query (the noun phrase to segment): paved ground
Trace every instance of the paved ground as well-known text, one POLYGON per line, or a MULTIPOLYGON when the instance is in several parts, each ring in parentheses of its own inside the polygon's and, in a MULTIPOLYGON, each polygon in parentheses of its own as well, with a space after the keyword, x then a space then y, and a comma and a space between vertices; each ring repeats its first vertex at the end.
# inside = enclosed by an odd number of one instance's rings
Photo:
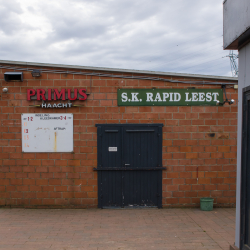
POLYGON ((132 250, 141 249, 145 250, 149 249, 166 250, 179 249, 183 250, 208 249, 210 250, 229 249, 229 245, 234 243, 234 235, 235 209, 230 208, 228 209, 215 209, 209 212, 201 211, 198 209, 115 209, 112 210, 104 209, 75 210, 69 209, 62 210, 58 209, 49 209, 45 210, 37 209, 0 209, 0 249, 9 250, 15 249, 30 250, 76 250, 80 249, 97 250, 132 250))

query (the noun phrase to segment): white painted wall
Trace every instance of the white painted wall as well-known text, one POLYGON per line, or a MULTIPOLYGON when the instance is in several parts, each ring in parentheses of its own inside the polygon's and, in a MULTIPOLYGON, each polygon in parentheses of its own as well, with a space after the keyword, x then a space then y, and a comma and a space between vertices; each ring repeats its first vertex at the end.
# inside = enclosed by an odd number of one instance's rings
POLYGON ((248 86, 250 86, 250 43, 249 43, 239 51, 239 74, 238 81, 239 79, 238 86, 238 127, 237 148, 237 180, 236 201, 236 223, 235 244, 238 248, 239 247, 240 241, 240 194, 241 188, 240 190, 241 182, 241 154, 242 136, 241 138, 242 132, 242 102, 243 100, 242 89, 248 86))
POLYGON ((223 36, 224 48, 226 48, 232 43, 249 28, 250 28, 250 1, 248 0, 228 0, 224 2, 223 7, 223 36))

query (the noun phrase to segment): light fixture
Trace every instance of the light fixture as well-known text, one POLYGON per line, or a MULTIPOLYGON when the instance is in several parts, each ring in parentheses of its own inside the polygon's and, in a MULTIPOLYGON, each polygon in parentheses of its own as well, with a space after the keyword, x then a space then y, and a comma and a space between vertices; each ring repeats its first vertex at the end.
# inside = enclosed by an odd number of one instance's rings
POLYGON ((229 103, 227 104, 232 105, 235 101, 236 100, 232 99, 230 101, 226 99, 224 102, 217 101, 216 104, 217 106, 222 105, 222 107, 225 103, 229 103))
POLYGON ((236 101, 233 99, 229 100, 227 99, 226 90, 226 85, 222 85, 222 88, 225 94, 226 100, 225 100, 222 102, 221 102, 217 100, 216 104, 217 106, 222 105, 222 106, 226 103, 228 103, 230 105, 234 103, 236 101))
POLYGON ((37 69, 34 69, 31 73, 33 77, 40 77, 41 75, 41 71, 37 69))
POLYGON ((8 88, 5 87, 5 89, 4 87, 2 91, 5 93, 9 92, 8 91, 8 88))

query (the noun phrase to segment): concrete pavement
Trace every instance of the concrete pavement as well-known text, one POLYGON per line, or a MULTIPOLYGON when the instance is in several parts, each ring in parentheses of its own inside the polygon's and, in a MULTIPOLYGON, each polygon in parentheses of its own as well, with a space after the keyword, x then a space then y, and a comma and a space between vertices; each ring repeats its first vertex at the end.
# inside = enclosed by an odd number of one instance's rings
POLYGON ((210 212, 202 211, 198 208, 172 209, 150 209, 143 209, 54 209, 0 209, 0 250, 45 250, 49 249, 58 250, 126 250, 139 250, 143 249, 172 250, 178 249, 185 250, 214 250, 229 249, 229 245, 234 243, 235 221, 235 208, 217 208, 210 212))

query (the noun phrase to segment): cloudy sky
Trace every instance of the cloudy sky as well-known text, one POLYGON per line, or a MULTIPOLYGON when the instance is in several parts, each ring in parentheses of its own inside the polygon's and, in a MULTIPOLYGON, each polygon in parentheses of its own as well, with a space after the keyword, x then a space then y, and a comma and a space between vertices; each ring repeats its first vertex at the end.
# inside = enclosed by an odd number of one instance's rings
POLYGON ((223 51, 223 21, 222 0, 115 0, 0 0, 0 60, 5 60, 88 66, 172 72, 215 75, 232 76, 229 57, 229 51, 223 51))

